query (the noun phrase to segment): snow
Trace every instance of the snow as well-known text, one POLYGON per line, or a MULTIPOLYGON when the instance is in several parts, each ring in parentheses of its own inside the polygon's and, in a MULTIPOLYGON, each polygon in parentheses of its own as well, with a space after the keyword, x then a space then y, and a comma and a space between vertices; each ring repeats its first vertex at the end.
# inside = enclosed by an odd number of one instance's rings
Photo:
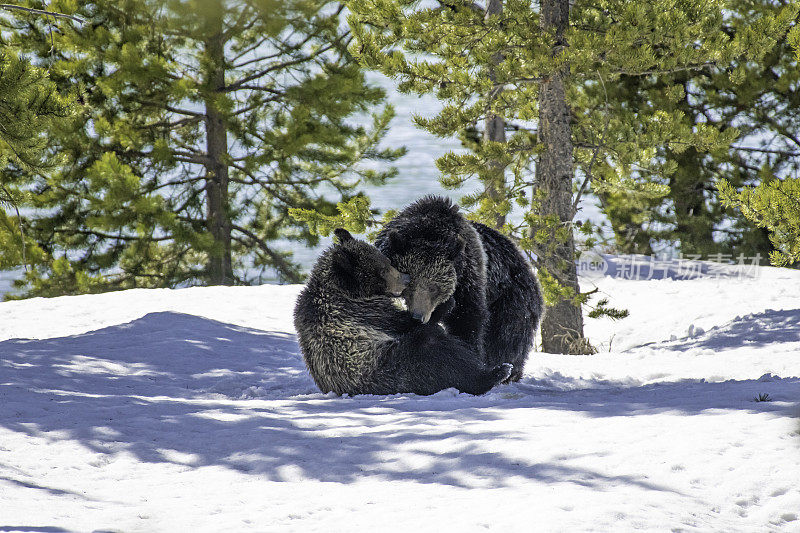
POLYGON ((447 390, 426 398, 412 395, 339 397, 319 393, 304 368, 293 333, 291 313, 300 285, 136 291, 0 303, 0 531, 454 531, 625 531, 633 529, 687 531, 800 531, 800 271, 762 267, 754 277, 717 276, 707 270, 693 279, 624 279, 610 275, 584 277, 583 287, 609 296, 611 306, 629 309, 630 317, 621 321, 589 320, 585 330, 601 352, 588 357, 531 353, 524 380, 477 398, 447 390), (772 401, 752 401, 765 393, 772 401))

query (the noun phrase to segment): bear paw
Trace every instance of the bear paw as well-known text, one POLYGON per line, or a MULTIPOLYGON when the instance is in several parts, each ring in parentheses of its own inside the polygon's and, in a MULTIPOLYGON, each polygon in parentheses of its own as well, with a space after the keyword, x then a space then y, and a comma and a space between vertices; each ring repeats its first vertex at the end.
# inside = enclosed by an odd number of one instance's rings
POLYGON ((509 363, 503 363, 498 365, 491 370, 492 376, 496 384, 500 383, 505 382, 509 379, 513 370, 513 365, 509 363))

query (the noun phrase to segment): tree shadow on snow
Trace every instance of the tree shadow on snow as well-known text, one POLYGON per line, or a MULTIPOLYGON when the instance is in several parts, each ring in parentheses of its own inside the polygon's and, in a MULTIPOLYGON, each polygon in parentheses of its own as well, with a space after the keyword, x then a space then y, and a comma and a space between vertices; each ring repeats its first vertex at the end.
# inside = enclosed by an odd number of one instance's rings
POLYGON ((71 530, 53 526, 0 526, 0 531, 13 531, 16 533, 71 533, 71 530))
MULTIPOLYGON (((76 336, 43 340, 9 340, 0 344, 0 425, 14 432, 54 440, 74 440, 112 461, 118 452, 133 453, 140 461, 198 466, 217 465, 279 481, 307 479, 348 483, 366 476, 468 487, 502 487, 514 478, 578 484, 603 490, 622 483, 650 490, 670 490, 634 476, 615 476, 584 468, 571 467, 562 460, 541 463, 485 451, 501 440, 530 438, 530 429, 514 431, 502 422, 498 430, 488 429, 504 410, 537 408, 582 411, 594 416, 638 415, 674 409, 691 414, 715 407, 760 410, 746 400, 769 384, 758 382, 699 383, 576 391, 542 390, 530 384, 512 385, 485 397, 451 396, 446 392, 426 398, 409 395, 343 398, 320 394, 305 370, 294 336, 239 327, 189 315, 167 312, 150 314, 136 321, 76 336), (693 400, 680 402, 686 394, 693 400), (731 400, 741 396, 741 405, 731 400)), ((800 393, 800 379, 790 383, 800 393)))
POLYGON ((800 308, 790 310, 770 310, 737 318, 722 326, 715 327, 698 336, 659 344, 659 348, 674 351, 684 351, 694 348, 720 350, 737 348, 746 346, 753 347, 762 347, 770 344, 800 342, 800 308))
MULTIPOLYGON (((55 496, 70 496, 74 499, 79 499, 87 501, 96 501, 80 492, 64 489, 55 488, 32 482, 7 476, 0 476, 0 481, 9 484, 21 487, 43 491, 55 496)), ((2 526, 0 526, 0 532, 3 531, 2 526)))
POLYGON ((597 380, 578 380, 555 372, 541 380, 529 380, 512 386, 525 395, 524 406, 580 412, 593 417, 633 416, 672 413, 689 416, 699 415, 712 410, 727 411, 747 411, 753 413, 769 412, 782 417, 797 417, 800 413, 800 377, 783 378, 767 374, 758 379, 717 381, 686 379, 678 381, 643 385, 597 380), (754 401, 760 394, 769 394, 769 401, 754 401))

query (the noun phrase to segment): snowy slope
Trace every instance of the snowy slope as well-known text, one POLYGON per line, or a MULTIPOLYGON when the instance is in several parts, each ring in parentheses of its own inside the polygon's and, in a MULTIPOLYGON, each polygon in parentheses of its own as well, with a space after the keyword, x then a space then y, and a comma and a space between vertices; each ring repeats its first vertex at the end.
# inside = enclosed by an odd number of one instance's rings
POLYGON ((608 276, 583 282, 610 296, 612 305, 629 309, 632 316, 620 322, 588 321, 586 331, 602 352, 592 356, 531 355, 524 380, 477 398, 445 391, 433 396, 341 397, 320 394, 303 367, 291 325, 291 311, 299 286, 129 291, 99 295, 0 303, 0 531, 478 531, 625 531, 635 529, 690 531, 800 531, 800 272, 763 267, 757 279, 625 280, 608 276), (772 402, 752 402, 759 394, 768 394, 772 402))

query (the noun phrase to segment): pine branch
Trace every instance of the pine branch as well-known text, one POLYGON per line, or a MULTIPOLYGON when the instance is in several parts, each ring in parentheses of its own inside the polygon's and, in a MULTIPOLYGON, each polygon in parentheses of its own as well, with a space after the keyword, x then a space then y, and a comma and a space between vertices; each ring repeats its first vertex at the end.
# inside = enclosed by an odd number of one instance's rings
POLYGON ((93 236, 104 239, 127 241, 151 241, 156 242, 172 240, 173 236, 153 237, 154 236, 145 237, 125 235, 120 233, 116 234, 110 234, 98 231, 74 228, 54 228, 52 232, 71 235, 80 235, 93 236))
POLYGON ((222 33, 222 41, 226 42, 231 39, 231 37, 237 34, 241 34, 242 32, 250 29, 258 21, 258 17, 254 11, 253 15, 254 15, 248 23, 241 26, 239 25, 243 24, 246 17, 253 8, 250 4, 246 4, 245 7, 240 14, 239 18, 222 33))
MULTIPOLYGON (((242 64, 234 64, 237 60, 251 52, 261 47, 263 44, 271 39, 271 37, 267 36, 258 40, 253 44, 246 47, 234 56, 231 59, 228 63, 230 68, 235 69, 244 66, 249 63, 249 61, 242 64)), ((268 59, 275 56, 264 56, 268 59)))
POLYGON ((19 231, 20 231, 21 243, 21 248, 24 271, 28 273, 27 250, 23 225, 23 221, 17 204, 10 192, 6 189, 4 185, 0 184, 0 190, 6 195, 7 199, 6 201, 13 207, 16 213, 19 231))
POLYGON ((43 10, 25 7, 7 4, 0 4, 0 9, 11 10, 18 10, 31 13, 59 18, 64 18, 83 24, 85 21, 81 18, 76 16, 64 14, 61 13, 43 10))
POLYGON ((456 11, 458 7, 465 7, 473 12, 482 16, 484 15, 484 9, 479 4, 472 2, 474 3, 455 5, 451 3, 444 0, 437 0, 440 5, 450 9, 456 11))
POLYGON ((296 59, 278 63, 247 76, 222 88, 223 93, 237 90, 249 82, 260 78, 272 72, 284 69, 311 61, 328 51, 340 45, 349 35, 349 33, 344 33, 331 43, 321 47, 313 53, 296 59))
POLYGON ((600 150, 604 147, 611 116, 608 110, 608 95, 602 75, 598 71, 598 77, 601 83, 604 93, 605 98, 604 103, 605 122, 599 142, 593 152, 591 159, 587 168, 585 178, 579 189, 573 202, 572 208, 573 218, 576 213, 582 196, 587 188, 592 179, 592 169, 595 163, 600 150))
POLYGON ((666 69, 652 69, 642 70, 616 69, 611 72, 614 74, 620 74, 632 76, 644 76, 659 75, 672 74, 717 67, 719 66, 717 63, 712 61, 713 62, 707 62, 666 69))
MULTIPOLYGON (((276 252, 269 248, 263 240, 250 231, 240 226, 233 224, 230 228, 241 233, 247 237, 265 253, 269 256, 272 261, 277 265, 281 273, 292 283, 302 283, 302 277, 296 274, 294 266, 276 252)), ((248 244, 243 242, 243 244, 248 244)))
POLYGON ((762 148, 753 147, 733 146, 732 144, 731 149, 732 149, 750 152, 763 153, 773 154, 785 156, 790 157, 795 157, 800 156, 800 152, 791 151, 787 150, 782 150, 762 148))
POLYGON ((205 113, 178 108, 162 102, 139 99, 134 98, 133 101, 147 107, 153 107, 166 110, 178 114, 186 115, 190 117, 205 118, 205 113))

